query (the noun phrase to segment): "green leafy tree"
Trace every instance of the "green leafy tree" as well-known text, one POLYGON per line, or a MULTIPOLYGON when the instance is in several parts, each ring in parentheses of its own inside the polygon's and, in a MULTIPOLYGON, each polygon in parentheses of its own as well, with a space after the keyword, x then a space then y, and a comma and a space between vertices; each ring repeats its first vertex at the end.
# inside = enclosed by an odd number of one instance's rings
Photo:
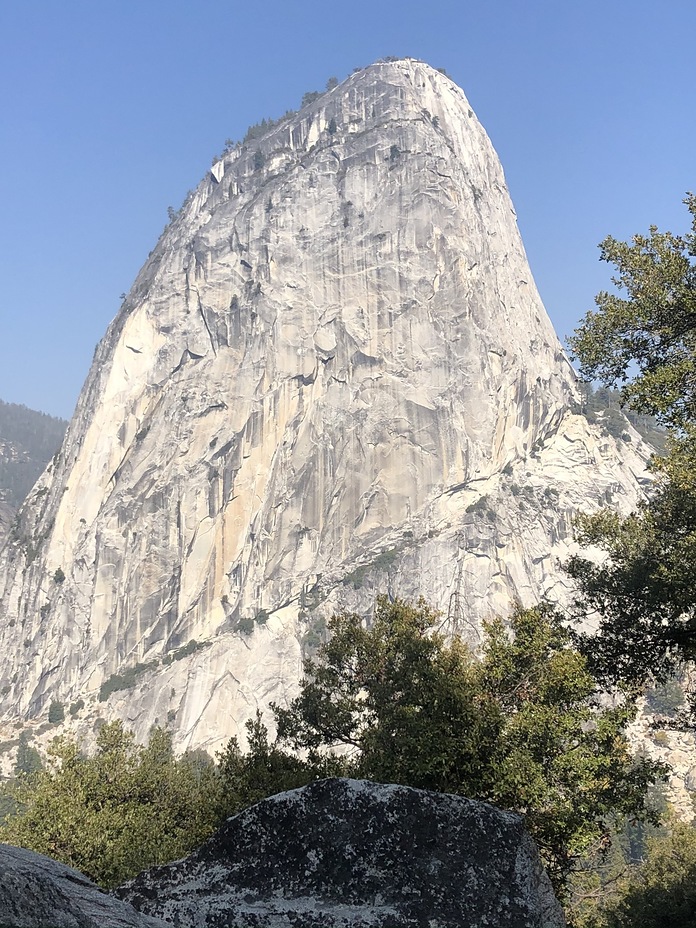
POLYGON ((52 724, 58 724, 64 721, 65 717, 64 704, 57 700, 53 700, 49 706, 48 717, 48 721, 52 724))
POLYGON ((321 95, 321 93, 317 91, 310 91, 304 93, 301 99, 301 109, 309 105, 317 100, 321 95))
POLYGON ((635 235, 629 244, 608 238, 601 245, 601 258, 618 268, 613 281, 618 292, 598 294, 597 310, 589 313, 570 342, 586 377, 600 380, 606 385, 621 384, 622 399, 638 412, 652 414, 668 431, 667 454, 652 461, 656 483, 648 501, 626 519, 606 510, 578 521, 578 541, 599 548, 608 556, 600 565, 583 557, 572 558, 567 567, 583 591, 579 606, 582 612, 597 612, 601 618, 598 636, 584 642, 585 651, 607 677, 641 681, 652 674, 665 679, 682 660, 696 658, 696 588, 693 583, 696 549, 696 198, 692 194, 685 200, 692 217, 692 231, 683 237, 651 227, 649 236, 635 235))
POLYGON ((147 746, 139 746, 118 721, 101 727, 94 757, 85 757, 76 741, 66 737, 55 739, 49 753, 47 768, 19 779, 10 796, 18 811, 6 819, 0 829, 0 840, 48 855, 78 869, 103 886, 113 887, 146 867, 178 858, 200 844, 218 825, 218 780, 213 760, 186 754, 178 760, 173 757, 170 733, 154 728, 147 746))
POLYGON ((655 835, 648 840, 646 857, 639 866, 633 868, 625 874, 611 900, 586 921, 587 928, 692 928, 696 923, 696 830, 693 825, 681 822, 673 822, 666 833, 655 835))
POLYGON ((646 786, 664 772, 659 764, 633 758, 623 730, 635 711, 629 702, 605 708, 584 657, 570 646, 570 636, 552 609, 515 610, 508 629, 501 620, 487 624, 484 649, 480 661, 458 638, 448 643, 436 629, 439 618, 423 601, 416 605, 379 598, 371 626, 366 629, 357 615, 341 614, 330 620, 331 638, 306 665, 300 694, 288 709, 274 707, 280 740, 296 748, 317 752, 343 748, 351 775, 480 798, 522 813, 538 843, 551 877, 561 892, 575 860, 607 830, 614 813, 643 813, 646 786))
POLYGON ((43 765, 38 750, 30 745, 29 741, 29 737, 26 731, 22 731, 19 735, 15 765, 15 773, 17 776, 33 774, 41 770, 43 765))
POLYGON ((253 159, 253 165, 254 171, 258 171, 262 169, 265 163, 265 157, 263 153, 260 149, 257 149, 254 154, 253 159))
POLYGON ((241 810, 268 796, 287 790, 301 787, 313 780, 329 776, 343 775, 346 771, 346 764, 339 758, 328 756, 320 757, 313 751, 306 760, 284 750, 279 744, 270 742, 267 728, 263 723, 261 713, 257 711, 255 718, 247 721, 248 751, 242 753, 236 738, 230 739, 224 750, 217 755, 220 784, 219 817, 224 818, 241 810))
POLYGON ((622 384, 622 398, 634 408, 650 413, 669 426, 684 427, 696 422, 696 195, 690 194, 685 201, 692 218, 692 231, 684 236, 662 233, 652 226, 649 235, 635 235, 629 244, 607 237, 600 245, 601 259, 616 266, 617 274, 612 280, 619 293, 602 291, 596 298, 597 310, 588 313, 570 342, 586 378, 600 380, 607 386, 622 384))

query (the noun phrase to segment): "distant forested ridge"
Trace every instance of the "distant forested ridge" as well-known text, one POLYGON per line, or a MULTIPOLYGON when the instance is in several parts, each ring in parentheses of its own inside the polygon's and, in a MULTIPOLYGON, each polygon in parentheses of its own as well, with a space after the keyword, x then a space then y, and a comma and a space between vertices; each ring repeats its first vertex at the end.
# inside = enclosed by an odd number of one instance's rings
POLYGON ((7 403, 0 400, 0 502, 14 509, 19 506, 50 460, 60 447, 67 425, 65 420, 32 410, 23 405, 7 403))

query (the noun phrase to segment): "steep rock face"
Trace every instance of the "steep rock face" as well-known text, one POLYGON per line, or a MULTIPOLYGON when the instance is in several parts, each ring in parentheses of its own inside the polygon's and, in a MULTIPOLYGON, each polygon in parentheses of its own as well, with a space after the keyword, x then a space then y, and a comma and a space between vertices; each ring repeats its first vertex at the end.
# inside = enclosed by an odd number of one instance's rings
POLYGON ((164 928, 165 923, 137 912, 127 903, 106 894, 80 873, 43 855, 0 843, 0 925, 4 928, 125 928, 164 928))
POLYGON ((309 928, 407 928, 424 925, 463 928, 494 925, 498 928, 561 928, 566 923, 536 851, 518 816, 464 798, 363 781, 334 779, 316 782, 306 787, 269 798, 232 818, 206 844, 183 861, 146 871, 115 892, 139 910, 174 924, 205 926, 231 925, 282 928, 300 924, 309 928))
POLYGON ((476 638, 479 619, 545 593, 562 597, 564 583, 557 561, 569 552, 571 514, 610 498, 625 508, 637 502, 647 452, 631 429, 618 445, 576 413, 574 379, 533 284, 498 158, 459 87, 423 63, 403 60, 374 65, 355 75, 250 146, 227 153, 193 192, 156 246, 99 347, 58 461, 50 466, 22 511, 19 535, 0 554, 2 708, 6 718, 44 715, 51 700, 87 702, 75 725, 87 734, 96 716, 121 717, 143 738, 156 722, 174 725, 179 747, 219 747, 256 709, 294 694, 304 648, 320 639, 324 617, 340 605, 367 611, 377 589, 425 597, 448 612, 450 626, 476 638), (127 681, 113 675, 136 669, 127 681))

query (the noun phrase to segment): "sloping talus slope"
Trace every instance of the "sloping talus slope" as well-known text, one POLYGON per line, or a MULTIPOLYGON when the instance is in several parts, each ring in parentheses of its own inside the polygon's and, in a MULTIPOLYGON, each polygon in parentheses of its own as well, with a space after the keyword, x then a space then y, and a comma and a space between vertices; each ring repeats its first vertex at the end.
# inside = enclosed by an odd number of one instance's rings
POLYGON ((629 506, 637 500, 646 452, 635 433, 617 444, 573 412, 575 381, 533 284, 498 158, 460 88, 422 62, 403 60, 365 68, 254 144, 226 154, 193 192, 157 244, 99 347, 58 462, 48 470, 21 514, 22 537, 4 547, 0 567, 2 609, 0 685, 4 717, 44 717, 50 701, 87 700, 75 724, 87 730, 96 716, 124 718, 143 737, 154 722, 173 724, 180 746, 218 747, 259 706, 292 693, 301 670, 302 646, 317 640, 323 617, 339 604, 366 610, 379 588, 410 597, 422 592, 475 638, 480 617, 509 607, 511 599, 563 594, 557 559, 567 554, 571 513, 608 498, 629 506), (113 677, 136 667, 129 680, 113 677))

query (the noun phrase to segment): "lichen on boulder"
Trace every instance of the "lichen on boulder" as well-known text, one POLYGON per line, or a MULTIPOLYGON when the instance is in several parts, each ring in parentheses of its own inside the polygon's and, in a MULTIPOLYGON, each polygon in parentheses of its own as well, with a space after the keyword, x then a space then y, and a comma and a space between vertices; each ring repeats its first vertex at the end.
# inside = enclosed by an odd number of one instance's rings
POLYGON ((440 928, 560 928, 566 923, 534 846, 519 816, 461 797, 337 777, 268 798, 232 818, 197 851, 184 860, 146 871, 115 892, 138 910, 178 925, 272 928, 413 928, 425 925, 440 928))

